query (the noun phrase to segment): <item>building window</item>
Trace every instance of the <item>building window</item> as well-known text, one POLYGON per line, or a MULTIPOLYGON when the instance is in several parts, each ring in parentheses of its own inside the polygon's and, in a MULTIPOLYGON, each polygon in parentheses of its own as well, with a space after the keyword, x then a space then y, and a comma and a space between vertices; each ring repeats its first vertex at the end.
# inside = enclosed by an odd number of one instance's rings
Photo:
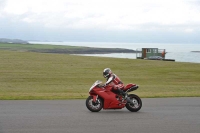
POLYGON ((147 54, 148 53, 151 53, 151 49, 146 49, 147 54))
POLYGON ((157 49, 153 49, 153 53, 157 53, 157 49))

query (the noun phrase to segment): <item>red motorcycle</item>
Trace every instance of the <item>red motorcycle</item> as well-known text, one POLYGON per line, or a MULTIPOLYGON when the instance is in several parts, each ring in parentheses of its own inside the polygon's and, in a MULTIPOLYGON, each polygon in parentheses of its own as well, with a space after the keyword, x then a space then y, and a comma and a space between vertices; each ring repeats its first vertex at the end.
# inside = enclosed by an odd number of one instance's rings
POLYGON ((130 111, 132 112, 136 112, 140 110, 142 106, 142 103, 141 98, 134 94, 129 94, 127 93, 135 90, 138 89, 139 86, 135 85, 137 84, 129 84, 124 87, 123 90, 126 94, 126 96, 122 96, 122 95, 112 91, 112 86, 104 86, 101 81, 97 80, 91 87, 89 90, 89 92, 90 96, 86 99, 86 107, 92 112, 99 112, 102 108, 105 109, 121 109, 125 107, 130 111))

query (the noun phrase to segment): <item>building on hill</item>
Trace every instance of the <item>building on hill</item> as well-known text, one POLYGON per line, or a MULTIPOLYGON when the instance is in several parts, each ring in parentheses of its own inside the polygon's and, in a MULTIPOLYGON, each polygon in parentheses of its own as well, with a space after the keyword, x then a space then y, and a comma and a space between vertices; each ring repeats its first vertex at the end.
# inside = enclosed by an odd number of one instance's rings
POLYGON ((166 50, 165 49, 151 48, 140 48, 136 49, 136 58, 139 59, 148 59, 152 57, 162 57, 159 59, 163 58, 161 59, 165 59, 166 50))

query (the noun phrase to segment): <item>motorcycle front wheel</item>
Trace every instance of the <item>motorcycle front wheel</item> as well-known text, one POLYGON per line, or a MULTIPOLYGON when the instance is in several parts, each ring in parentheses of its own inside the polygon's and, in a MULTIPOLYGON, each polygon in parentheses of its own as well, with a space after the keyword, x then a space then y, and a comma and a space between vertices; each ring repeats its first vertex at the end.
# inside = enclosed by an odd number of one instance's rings
POLYGON ((128 96, 133 103, 127 103, 126 106, 127 109, 132 112, 136 112, 140 110, 142 106, 142 102, 140 98, 139 96, 138 98, 138 96, 134 94, 132 94, 128 95, 128 96))
POLYGON ((97 98, 96 102, 93 101, 93 97, 91 96, 89 96, 86 100, 86 107, 92 112, 98 112, 103 108, 103 104, 102 100, 103 99, 97 98))

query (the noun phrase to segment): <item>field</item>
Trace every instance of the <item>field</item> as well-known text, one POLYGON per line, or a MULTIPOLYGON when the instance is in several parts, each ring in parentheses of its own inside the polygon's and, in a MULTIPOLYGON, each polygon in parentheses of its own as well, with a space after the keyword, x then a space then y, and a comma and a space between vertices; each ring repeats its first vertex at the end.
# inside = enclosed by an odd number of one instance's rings
POLYGON ((103 68, 110 67, 122 80, 125 84, 130 83, 136 83, 141 87, 134 93, 142 97, 200 97, 200 63, 186 63, 162 61, 144 60, 124 59, 112 58, 79 56, 75 55, 42 53, 0 50, 0 99, 8 99, 12 100, 17 99, 68 99, 85 99, 88 95, 88 91, 92 84, 97 80, 101 80, 105 82, 105 80, 102 75, 103 68))
POLYGON ((127 53, 132 53, 136 51, 130 49, 112 48, 102 48, 88 47, 74 46, 64 45, 60 45, 42 44, 44 45, 38 44, 22 44, 4 43, 0 43, 0 50, 18 51, 29 52, 49 53, 53 53, 68 54, 94 54, 111 53, 122 53, 120 52, 127 53))

